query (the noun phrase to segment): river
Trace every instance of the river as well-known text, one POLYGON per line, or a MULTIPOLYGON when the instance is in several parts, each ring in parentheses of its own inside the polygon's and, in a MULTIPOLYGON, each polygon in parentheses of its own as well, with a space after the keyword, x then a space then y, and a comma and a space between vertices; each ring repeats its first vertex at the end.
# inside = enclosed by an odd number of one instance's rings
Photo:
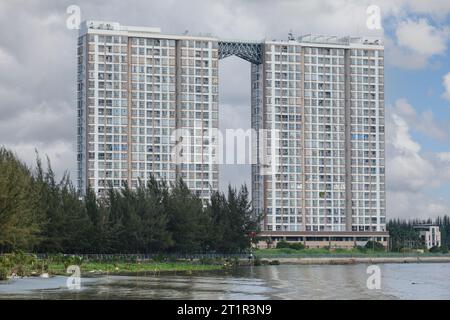
POLYGON ((249 299, 253 300, 266 299, 450 299, 450 263, 424 263, 420 264, 380 264, 381 278, 381 289, 367 289, 367 265, 290 265, 243 267, 227 271, 202 272, 190 276, 181 274, 140 276, 104 276, 81 278, 81 290, 69 290, 66 285, 66 277, 53 277, 49 279, 35 278, 18 279, 0 282, 0 299, 197 299, 249 299))

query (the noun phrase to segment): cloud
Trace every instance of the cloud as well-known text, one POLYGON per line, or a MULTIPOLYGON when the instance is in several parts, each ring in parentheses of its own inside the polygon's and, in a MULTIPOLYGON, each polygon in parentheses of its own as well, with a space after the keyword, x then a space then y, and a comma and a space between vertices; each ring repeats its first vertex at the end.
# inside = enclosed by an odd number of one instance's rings
POLYGON ((433 179, 436 174, 435 169, 432 164, 421 156, 420 152, 421 148, 420 144, 413 140, 411 136, 409 127, 406 121, 395 113, 390 116, 390 123, 388 127, 389 135, 387 141, 387 148, 388 152, 387 163, 387 170, 389 173, 389 186, 391 190, 404 190, 417 191, 428 185, 436 185, 433 179))
POLYGON ((388 37, 385 37, 384 41, 385 45, 385 49, 386 63, 390 65, 404 69, 418 70, 423 68, 427 66, 428 62, 428 57, 416 53, 411 50, 406 49, 401 47, 396 44, 395 40, 388 37))
POLYGON ((422 55, 427 56, 438 54, 443 54, 446 50, 446 46, 449 36, 449 31, 447 27, 440 29, 429 24, 426 19, 421 19, 414 21, 409 19, 399 23, 396 32, 397 41, 399 45, 412 50, 422 55))
POLYGON ((57 141, 50 143, 37 142, 25 143, 19 143, 10 145, 5 143, 5 147, 12 147, 13 151, 17 154, 20 159, 27 163, 30 168, 34 169, 36 164, 36 149, 42 162, 45 169, 47 166, 47 156, 49 157, 53 171, 56 173, 59 178, 67 171, 74 183, 76 180, 76 173, 73 169, 76 165, 76 159, 73 152, 73 145, 65 141, 57 141))
MULTIPOLYGON (((450 10, 449 1, 395 0, 365 1, 333 0, 307 1, 230 0, 216 1, 199 0, 185 1, 138 1, 102 0, 92 1, 64 0, 58 1, 42 0, 38 1, 0 1, 0 142, 13 149, 31 165, 35 159, 34 149, 37 148, 42 156, 48 154, 51 158, 55 171, 60 174, 68 168, 75 178, 76 98, 76 44, 77 32, 66 28, 66 8, 73 4, 81 6, 82 19, 114 20, 126 25, 160 26, 164 33, 180 34, 188 29, 190 34, 208 32, 222 38, 261 39, 286 39, 290 29, 297 36, 306 33, 346 35, 382 35, 383 31, 366 29, 367 7, 377 3, 381 8, 384 23, 399 24, 394 38, 386 40, 386 62, 406 68, 422 68, 427 66, 430 57, 443 54, 448 34, 447 28, 433 25, 429 20, 409 19, 410 13, 430 14, 443 18, 450 10), (422 48, 415 33, 426 41, 427 48, 422 48)), ((425 198, 424 191, 445 184, 443 177, 448 164, 444 161, 445 155, 426 155, 420 143, 413 139, 411 132, 417 131, 434 139, 446 139, 445 130, 431 111, 418 112, 405 101, 396 104, 395 117, 390 120, 394 130, 387 148, 394 159, 387 166, 389 195, 399 195, 399 199, 410 199, 415 206, 421 205, 417 199, 425 198)), ((249 64, 238 59, 228 58, 221 62, 220 76, 221 128, 250 127, 250 103, 249 64)), ((221 171, 221 188, 230 182, 237 185, 250 181, 250 169, 244 165, 228 166, 221 171)), ((423 215, 438 210, 440 202, 433 198, 423 209, 423 215)), ((403 208, 392 208, 392 215, 408 215, 406 204, 403 208)))
POLYGON ((450 212, 448 203, 442 199, 438 198, 434 198, 424 193, 413 193, 406 191, 392 191, 387 193, 388 219, 400 218, 407 219, 417 218, 422 219, 434 218, 438 216, 441 216, 450 212))
POLYGON ((442 55, 446 53, 447 43, 450 37, 450 29, 446 27, 439 28, 429 24, 428 20, 422 18, 417 20, 406 19, 399 22, 396 26, 394 39, 387 35, 385 39, 386 54, 388 63, 401 68, 410 69, 421 69, 427 66, 431 57, 438 55, 442 55))
POLYGON ((439 168, 440 175, 446 180, 450 180, 450 152, 439 152, 441 153, 437 153, 437 165, 439 168))
POLYGON ((437 19, 442 19, 446 17, 450 12, 450 1, 434 1, 412 0, 408 0, 406 4, 410 9, 412 11, 418 13, 424 14, 428 14, 432 16, 437 19))
POLYGON ((445 90, 443 96, 445 99, 450 100, 450 72, 443 77, 443 85, 445 90))
POLYGON ((444 153, 439 153, 438 155, 440 160, 445 162, 449 162, 450 164, 450 152, 442 152, 444 153))
POLYGON ((433 191, 442 188, 450 189, 450 153, 422 152, 422 146, 412 137, 412 130, 433 136, 437 134, 444 134, 443 129, 440 133, 433 132, 433 127, 437 127, 429 113, 421 116, 405 99, 398 99, 394 105, 388 108, 386 123, 387 128, 386 155, 387 194, 388 218, 400 217, 405 218, 415 217, 426 218, 450 213, 450 202, 433 195, 433 191), (425 131, 428 125, 430 132, 425 131))
POLYGON ((421 113, 418 113, 411 104, 410 105, 406 99, 397 99, 393 107, 395 112, 394 117, 398 119, 398 115, 402 116, 411 127, 415 130, 433 139, 441 141, 445 141, 448 137, 447 126, 448 128, 448 123, 441 123, 437 121, 434 117, 434 113, 430 109, 426 110, 421 113))

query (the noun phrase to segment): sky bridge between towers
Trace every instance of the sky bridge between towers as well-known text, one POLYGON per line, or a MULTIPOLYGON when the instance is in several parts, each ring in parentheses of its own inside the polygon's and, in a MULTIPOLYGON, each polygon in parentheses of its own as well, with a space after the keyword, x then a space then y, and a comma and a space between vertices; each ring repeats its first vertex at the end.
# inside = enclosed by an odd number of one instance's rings
POLYGON ((262 64, 262 48, 263 44, 261 42, 253 41, 231 40, 219 40, 219 59, 223 59, 230 56, 234 55, 241 58, 254 64, 262 64))

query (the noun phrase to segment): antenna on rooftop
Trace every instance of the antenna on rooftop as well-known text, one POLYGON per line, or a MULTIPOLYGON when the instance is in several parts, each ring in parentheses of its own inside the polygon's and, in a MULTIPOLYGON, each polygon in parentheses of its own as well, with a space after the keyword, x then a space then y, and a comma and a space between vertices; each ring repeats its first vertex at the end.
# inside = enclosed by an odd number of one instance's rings
POLYGON ((295 40, 291 29, 288 34, 288 40, 290 41, 295 40))

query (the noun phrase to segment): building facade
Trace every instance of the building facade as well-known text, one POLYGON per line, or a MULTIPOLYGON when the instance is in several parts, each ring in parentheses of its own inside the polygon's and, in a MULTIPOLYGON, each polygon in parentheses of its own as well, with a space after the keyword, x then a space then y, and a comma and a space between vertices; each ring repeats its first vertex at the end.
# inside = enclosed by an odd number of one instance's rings
POLYGON ((304 241, 310 236, 320 237, 324 242, 339 238, 351 243, 371 235, 384 243, 387 239, 385 191, 384 48, 379 39, 305 36, 287 41, 226 41, 211 36, 163 35, 159 28, 128 27, 112 22, 88 21, 82 27, 78 41, 78 187, 83 191, 89 186, 101 195, 110 185, 117 188, 127 184, 133 188, 151 176, 171 182, 180 176, 194 192, 207 202, 211 192, 218 189, 220 150, 218 132, 218 64, 220 59, 235 55, 251 62, 251 124, 256 134, 252 136, 252 199, 254 210, 264 216, 262 227, 263 234, 274 239, 289 238, 304 241))
MULTIPOLYGON (((262 64, 252 64, 252 124, 255 129, 272 130, 273 134, 265 142, 265 154, 270 156, 276 164, 271 174, 263 174, 263 166, 258 163, 253 165, 253 199, 256 210, 264 213, 263 231, 274 236, 291 232, 296 233, 320 232, 327 238, 327 233, 344 232, 373 232, 377 236, 385 236, 386 211, 385 187, 384 49, 379 39, 375 39, 305 36, 296 40, 281 42, 276 41, 264 42, 262 64)), ((256 141, 256 149, 264 148, 262 141, 256 141)))
POLYGON ((210 191, 218 188, 218 166, 211 162, 215 142, 211 133, 218 128, 218 56, 217 40, 209 37, 169 36, 161 34, 158 28, 127 27, 113 22, 87 21, 81 28, 78 40, 78 141, 77 145, 78 169, 78 188, 83 191, 89 186, 101 195, 110 185, 117 188, 126 184, 135 188, 139 182, 145 183, 151 175, 172 183, 177 177, 182 177, 190 189, 204 199, 209 199, 210 191))
POLYGON ((439 226, 427 224, 420 224, 422 225, 418 225, 414 226, 414 229, 418 231, 419 233, 420 240, 422 243, 428 250, 434 247, 441 247, 441 233, 439 227, 439 226))

